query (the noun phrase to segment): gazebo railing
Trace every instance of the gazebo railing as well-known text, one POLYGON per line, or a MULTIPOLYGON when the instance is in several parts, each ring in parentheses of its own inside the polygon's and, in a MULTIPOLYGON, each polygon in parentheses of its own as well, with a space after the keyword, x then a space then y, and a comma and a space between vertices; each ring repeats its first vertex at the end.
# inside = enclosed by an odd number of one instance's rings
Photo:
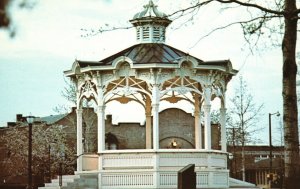
POLYGON ((229 184, 229 176, 227 168, 227 153, 212 150, 206 151, 208 150, 170 149, 162 149, 157 151, 149 150, 110 150, 104 151, 98 154, 83 156, 83 169, 85 173, 98 170, 103 188, 149 188, 153 187, 168 188, 173 188, 177 186, 177 171, 188 164, 195 164, 197 187, 202 187, 211 188, 215 187, 226 188, 229 184))

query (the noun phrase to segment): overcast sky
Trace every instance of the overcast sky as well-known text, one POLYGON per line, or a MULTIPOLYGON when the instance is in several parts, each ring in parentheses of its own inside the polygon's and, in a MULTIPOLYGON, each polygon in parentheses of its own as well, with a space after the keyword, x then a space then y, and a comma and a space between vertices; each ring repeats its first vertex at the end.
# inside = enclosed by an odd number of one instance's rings
MULTIPOLYGON (((13 6, 12 10, 14 25, 16 29, 16 36, 11 39, 5 30, 0 30, 0 126, 5 126, 7 121, 15 121, 15 114, 28 115, 30 111, 35 116, 47 116, 55 113, 52 108, 60 104, 66 104, 66 100, 61 95, 61 91, 65 85, 63 71, 70 69, 75 59, 84 60, 100 60, 136 43, 134 29, 112 31, 88 37, 81 37, 88 33, 80 29, 98 29, 99 27, 130 26, 129 21, 149 0, 63 0, 39 0, 32 10, 20 10, 13 6)), ((215 60, 230 59, 235 69, 239 70, 238 76, 232 79, 228 87, 228 99, 233 95, 233 89, 237 82, 239 74, 243 75, 251 90, 257 104, 264 103, 263 116, 259 125, 268 128, 268 113, 282 112, 281 79, 282 58, 280 48, 267 49, 263 48, 261 52, 251 56, 244 40, 239 25, 213 34, 199 41, 201 37, 205 35, 215 27, 228 24, 231 19, 241 17, 241 12, 233 11, 222 15, 214 3, 214 5, 201 9, 192 21, 182 24, 182 20, 175 20, 168 28, 166 43, 201 59, 206 61, 215 60)), ((188 1, 154 0, 160 10, 168 14, 182 7, 188 6, 188 1)), ((274 119, 274 125, 278 124, 278 119, 274 119)))

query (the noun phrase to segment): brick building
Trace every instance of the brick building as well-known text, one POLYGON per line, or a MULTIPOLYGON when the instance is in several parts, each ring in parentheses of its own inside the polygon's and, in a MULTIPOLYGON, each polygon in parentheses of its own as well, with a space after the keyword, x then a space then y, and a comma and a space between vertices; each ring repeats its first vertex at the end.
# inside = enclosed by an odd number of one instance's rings
MULTIPOLYGON (((194 120, 194 116, 180 109, 172 108, 170 109, 166 109, 160 112, 160 125, 161 129, 160 136, 160 148, 176 148, 191 149, 195 148, 194 120), (173 145, 175 141, 176 146, 173 145)), ((144 149, 146 141, 145 130, 145 125, 141 125, 140 123, 124 123, 112 124, 112 115, 106 115, 106 149, 144 149)), ((66 134, 69 148, 73 148, 75 152, 76 128, 76 115, 74 107, 71 112, 67 114, 55 115, 48 116, 46 117, 36 118, 33 127, 43 127, 45 130, 50 127, 62 127, 65 134, 66 134)), ((97 117, 92 108, 84 109, 83 123, 84 149, 84 153, 89 154, 96 153, 97 145, 96 141, 97 135, 97 117)), ((9 151, 5 147, 5 145, 0 145, 0 173, 0 181, 4 184, 20 184, 25 186, 27 182, 27 170, 25 169, 20 173, 13 173, 7 174, 6 165, 7 158, 14 158, 9 155, 9 151)), ((0 132, 0 143, 3 144, 3 139, 6 135, 7 131, 17 128, 24 131, 27 135, 27 126, 26 117, 24 117, 20 114, 16 114, 16 122, 8 122, 7 127, 1 127, 0 132)), ((220 136, 219 125, 213 123, 212 128, 212 149, 219 149, 220 136)), ((42 172, 35 175, 39 175, 42 177, 34 176, 35 187, 41 185, 48 180, 49 174, 47 169, 43 169, 42 172)), ((57 168, 52 167, 51 175, 52 179, 57 174, 57 168)), ((19 166, 26 167, 26 161, 17 165, 19 166)), ((45 152, 47 153, 48 150, 46 145, 45 152)), ((28 141, 24 141, 26 147, 28 141)), ((51 157, 53 160, 53 152, 51 157)))
MULTIPOLYGON (((269 156, 270 152, 270 147, 268 146, 249 145, 244 147, 245 159, 245 177, 246 181, 255 184, 260 187, 267 188, 269 184, 268 178, 267 177, 270 172, 270 160, 269 156)), ((232 154, 233 158, 229 162, 230 172, 230 176, 237 179, 242 179, 242 146, 228 146, 228 152, 232 154)), ((280 177, 283 173, 284 167, 283 161, 284 157, 284 146, 272 146, 272 172, 279 176, 278 177, 273 179, 278 181, 275 182, 280 182, 280 177)))

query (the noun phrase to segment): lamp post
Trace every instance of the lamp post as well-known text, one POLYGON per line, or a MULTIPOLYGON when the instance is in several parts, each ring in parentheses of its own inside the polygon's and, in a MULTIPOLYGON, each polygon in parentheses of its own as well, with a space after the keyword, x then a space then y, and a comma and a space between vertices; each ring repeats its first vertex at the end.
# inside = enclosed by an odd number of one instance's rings
POLYGON ((48 148, 48 163, 49 161, 48 169, 49 179, 48 181, 50 184, 51 180, 51 146, 49 143, 48 148))
POLYGON ((30 114, 27 118, 27 122, 29 127, 28 136, 28 183, 27 187, 28 189, 32 189, 32 124, 34 120, 34 116, 33 116, 30 114))
POLYGON ((270 171, 269 169, 270 175, 269 173, 270 177, 269 176, 270 181, 269 181, 270 183, 270 187, 271 189, 272 178, 271 180, 272 168, 272 155, 273 157, 272 152, 272 139, 271 124, 271 116, 273 115, 280 116, 280 113, 278 111, 275 113, 269 113, 269 142, 270 150, 269 157, 270 155, 269 160, 270 160, 269 163, 269 167, 270 171))
POLYGON ((232 153, 228 152, 227 155, 227 169, 229 169, 229 176, 232 177, 233 176, 232 165, 232 161, 234 157, 232 153))

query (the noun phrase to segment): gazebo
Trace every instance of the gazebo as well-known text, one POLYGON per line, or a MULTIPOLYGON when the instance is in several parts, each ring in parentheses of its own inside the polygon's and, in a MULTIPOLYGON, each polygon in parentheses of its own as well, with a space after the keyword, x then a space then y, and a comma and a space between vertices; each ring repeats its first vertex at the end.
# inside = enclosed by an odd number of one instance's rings
POLYGON ((226 107, 225 96, 227 84, 237 72, 229 60, 205 61, 190 55, 166 44, 165 40, 166 28, 171 22, 166 15, 158 10, 151 0, 140 13, 135 14, 131 22, 136 29, 137 44, 100 61, 86 61, 76 60, 73 64, 71 69, 64 72, 75 84, 77 88, 77 175, 96 175, 98 188, 108 189, 129 188, 177 188, 177 171, 189 164, 195 164, 196 182, 198 188, 229 188, 229 172, 227 168, 226 136, 225 125, 226 107), (105 106, 112 101, 118 101, 122 103, 134 101, 142 105, 145 109, 145 134, 146 149, 120 149, 108 150, 105 146, 105 106), (160 126, 159 121, 159 108, 162 101, 176 103, 183 100, 193 105, 194 109, 194 124, 195 134, 194 149, 161 149, 159 141, 160 126), (95 110, 97 114, 97 145, 98 153, 93 155, 83 155, 82 116, 82 99, 94 100, 96 106, 95 110), (221 138, 220 142, 221 150, 211 150, 211 101, 215 98, 220 98, 220 126, 221 138), (204 123, 204 135, 202 134, 201 123, 204 123), (201 112, 205 113, 202 121, 201 112))

